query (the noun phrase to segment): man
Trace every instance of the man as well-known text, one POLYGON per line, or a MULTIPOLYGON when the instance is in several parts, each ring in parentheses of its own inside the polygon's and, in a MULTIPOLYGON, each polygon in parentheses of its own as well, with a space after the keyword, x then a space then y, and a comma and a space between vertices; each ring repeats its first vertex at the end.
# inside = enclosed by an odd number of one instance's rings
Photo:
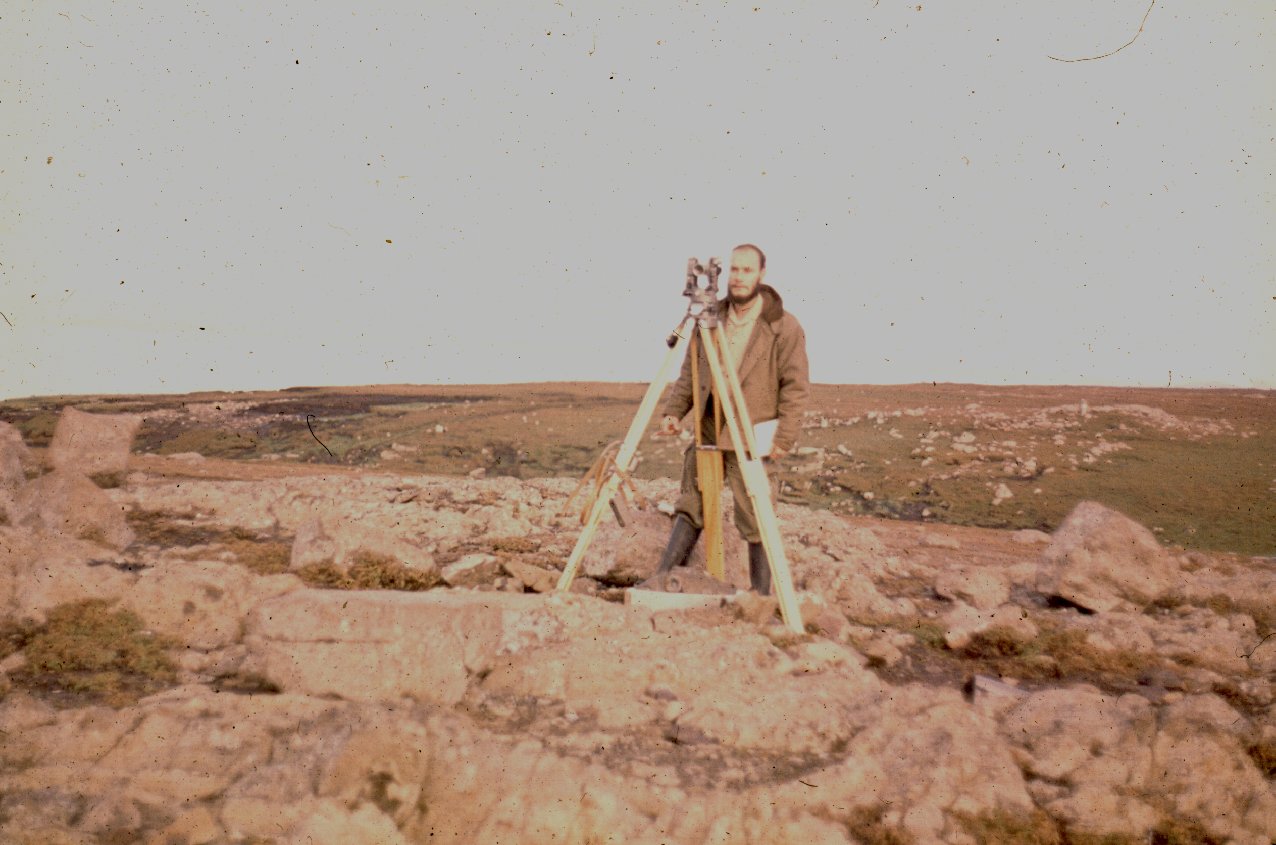
MULTIPOLYGON (((719 331, 737 373, 750 420, 755 424, 775 420, 776 426, 769 457, 773 459, 793 450, 809 388, 804 332, 795 317, 784 310, 780 295, 765 282, 767 258, 759 247, 745 243, 733 249, 729 269, 728 296, 718 302, 719 331)), ((705 444, 716 444, 723 453, 725 474, 733 494, 735 524, 748 545, 751 588, 762 595, 770 595, 770 570, 757 523, 725 423, 716 423, 710 390, 712 382, 706 352, 697 344, 700 404, 704 410, 700 437, 705 444)), ((686 451, 673 531, 656 573, 660 576, 685 563, 703 528, 702 504, 696 481, 696 458, 694 445, 686 451)), ((692 361, 690 352, 664 406, 663 433, 673 435, 680 431, 680 421, 693 407, 692 361)))

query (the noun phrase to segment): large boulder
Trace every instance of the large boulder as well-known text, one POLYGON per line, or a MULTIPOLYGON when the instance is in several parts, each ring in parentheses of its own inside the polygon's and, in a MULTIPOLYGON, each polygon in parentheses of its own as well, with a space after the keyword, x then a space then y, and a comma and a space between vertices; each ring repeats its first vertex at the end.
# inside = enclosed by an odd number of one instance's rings
POLYGON ((7 614, 23 622, 40 624, 46 620, 46 612, 57 606, 87 599, 116 600, 130 591, 138 577, 112 555, 103 556, 100 545, 81 540, 59 536, 41 535, 25 529, 0 529, 11 533, 0 535, 0 600, 8 599, 0 609, 0 615, 7 614))
POLYGON ((89 540, 120 550, 134 542, 134 533, 127 523, 123 509, 108 494, 79 472, 68 469, 59 469, 28 482, 16 494, 10 513, 10 521, 17 525, 31 527, 43 533, 89 540))
POLYGON ((1276 842, 1276 791, 1246 752, 1246 747, 1253 739, 1253 730, 1248 721, 1218 696, 1209 694, 1187 697, 1168 706, 1161 715, 1160 729, 1150 750, 1158 776, 1156 793, 1171 802, 1177 815, 1198 821, 1206 832, 1220 841, 1256 843, 1276 842))
MULTIPOLYGON (((609 512, 605 513, 583 560, 583 574, 604 583, 619 586, 630 586, 641 583, 653 575, 668 543, 675 520, 657 510, 626 510, 622 527, 609 512)), ((724 506, 723 543, 724 563, 726 584, 746 587, 749 583, 746 545, 731 521, 732 507, 727 502, 724 506)), ((687 567, 700 572, 707 572, 706 535, 702 533, 687 560, 687 567)))
POLYGON ((794 658, 777 649, 765 636, 742 628, 713 631, 681 624, 674 615, 657 613, 659 634, 653 638, 650 623, 625 629, 623 616, 558 642, 501 659, 480 685, 484 694, 504 701, 561 701, 573 713, 586 714, 604 729, 633 732, 658 723, 673 741, 683 745, 705 744, 752 753, 831 755, 873 718, 884 687, 856 651, 828 641, 805 644, 794 658))
POLYGON ((1244 749, 1255 733, 1249 722, 1216 695, 1192 695, 1167 705, 1159 714, 1145 698, 1131 694, 1116 697, 1089 686, 1034 692, 1010 712, 1002 724, 1002 735, 1014 744, 1017 760, 1031 779, 1030 787, 1045 810, 1076 832, 1093 836, 1142 836, 1160 821, 1167 806, 1175 817, 1200 824, 1208 834, 1222 841, 1264 843, 1276 840, 1276 796, 1244 749))
POLYGON ((49 460, 55 469, 70 469, 87 475, 110 474, 122 474, 126 471, 133 440, 142 422, 141 416, 134 414, 94 414, 82 412, 70 406, 65 406, 59 419, 49 449, 49 460))
POLYGON ((472 675, 489 670, 499 651, 517 650, 523 633, 535 641, 555 635, 561 627, 548 611, 545 599, 533 595, 443 591, 411 592, 302 589, 262 602, 248 614, 244 641, 249 651, 244 670, 263 676, 285 691, 317 696, 334 696, 359 701, 381 701, 404 697, 448 705, 459 702, 472 675))
POLYGON ((632 586, 645 580, 654 573, 668 541, 674 521, 659 511, 649 509, 641 511, 628 511, 625 518, 626 524, 622 527, 609 512, 605 513, 592 539, 582 562, 582 574, 608 584, 623 586, 632 586))
POLYGON ((1252 618, 1244 614, 1219 615, 1205 608, 1182 608, 1173 616, 1148 628, 1157 653, 1179 661, 1207 667, 1212 671, 1241 675, 1258 668, 1249 657, 1261 639, 1252 618))
POLYGON ((1134 694, 1115 697, 1088 686, 1034 692, 1008 714, 1002 725, 1002 735, 1014 745, 1016 758, 1032 781, 1030 786, 1047 811, 1066 822, 1070 828, 1096 837, 1107 835, 1139 835, 1150 829, 1160 817, 1149 795, 1155 768, 1151 747, 1156 729, 1156 714, 1147 700, 1134 694))
POLYGON ((870 841, 969 842, 961 819, 1000 812, 1012 816, 1027 816, 1034 806, 1007 742, 998 735, 996 722, 968 705, 958 692, 913 685, 892 688, 870 725, 853 737, 844 760, 808 772, 800 779, 777 788, 773 801, 798 800, 811 812, 821 816, 846 818, 849 810, 875 810, 881 812, 879 835, 892 837, 870 841))
POLYGON ((25 468, 32 463, 31 453, 23 441, 20 432, 10 424, 0 420, 0 490, 14 491, 26 481, 25 468))
POLYGON ((244 615, 256 604, 269 598, 301 587, 300 579, 290 575, 258 577, 242 566, 214 561, 199 560, 171 563, 146 569, 139 574, 131 588, 121 596, 123 603, 144 619, 151 630, 173 638, 187 647, 203 651, 225 648, 241 640, 244 615))
POLYGON ((1116 609, 1127 603, 1141 608, 1179 586, 1179 572, 1174 558, 1163 549, 1149 530, 1123 515, 1098 503, 1088 501, 1079 503, 1055 532, 1043 555, 1038 587, 1042 592, 1059 596, 1084 608, 1101 612, 1116 609))

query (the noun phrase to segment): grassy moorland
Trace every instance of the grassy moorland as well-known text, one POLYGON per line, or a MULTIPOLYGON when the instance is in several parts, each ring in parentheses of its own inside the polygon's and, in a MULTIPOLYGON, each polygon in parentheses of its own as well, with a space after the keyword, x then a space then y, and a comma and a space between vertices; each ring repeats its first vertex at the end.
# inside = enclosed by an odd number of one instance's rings
MULTIPOLYGON (((846 513, 989 527, 1053 529, 1079 500, 1096 499, 1151 527, 1165 543, 1185 548, 1276 555, 1276 394, 1271 391, 921 384, 893 386, 815 386, 796 454, 776 466, 784 500, 846 513)), ((355 466, 398 472, 465 475, 475 470, 522 477, 583 475, 606 445, 625 436, 646 385, 606 383, 547 383, 491 386, 385 386, 361 388, 298 387, 276 392, 205 393, 176 396, 43 397, 0 402, 0 418, 18 426, 30 446, 48 445, 61 406, 70 403, 85 411, 141 413, 145 418, 134 451, 165 454, 198 452, 208 457, 355 466)), ((683 441, 647 436, 640 451, 639 477, 677 477, 683 441)))

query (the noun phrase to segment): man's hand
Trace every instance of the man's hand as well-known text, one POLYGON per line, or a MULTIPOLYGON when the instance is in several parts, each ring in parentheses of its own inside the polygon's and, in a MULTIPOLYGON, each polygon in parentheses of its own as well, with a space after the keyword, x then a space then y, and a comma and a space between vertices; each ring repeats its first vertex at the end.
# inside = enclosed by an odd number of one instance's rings
POLYGON ((677 436, 681 431, 681 426, 679 420, 675 417, 667 415, 663 417, 660 429, 658 433, 665 436, 677 436))
POLYGON ((782 460, 796 453, 796 447, 785 449, 779 448, 773 445, 771 452, 762 458, 763 461, 769 463, 782 460))

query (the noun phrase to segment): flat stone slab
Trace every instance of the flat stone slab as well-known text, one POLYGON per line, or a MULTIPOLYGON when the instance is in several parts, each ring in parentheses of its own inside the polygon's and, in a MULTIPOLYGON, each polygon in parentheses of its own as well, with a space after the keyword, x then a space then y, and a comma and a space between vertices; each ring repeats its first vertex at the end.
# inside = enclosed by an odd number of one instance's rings
POLYGON ((460 701, 472 675, 486 670, 497 657, 559 638, 563 628, 552 598, 529 594, 455 592, 447 590, 417 592, 301 589, 260 603, 247 617, 244 642, 250 651, 244 668, 278 685, 283 691, 361 701, 383 701, 406 697, 448 706, 460 701))
POLYGON ((626 604, 656 611, 697 609, 711 607, 720 607, 735 600, 732 594, 673 593, 635 588, 629 588, 624 593, 626 604))

